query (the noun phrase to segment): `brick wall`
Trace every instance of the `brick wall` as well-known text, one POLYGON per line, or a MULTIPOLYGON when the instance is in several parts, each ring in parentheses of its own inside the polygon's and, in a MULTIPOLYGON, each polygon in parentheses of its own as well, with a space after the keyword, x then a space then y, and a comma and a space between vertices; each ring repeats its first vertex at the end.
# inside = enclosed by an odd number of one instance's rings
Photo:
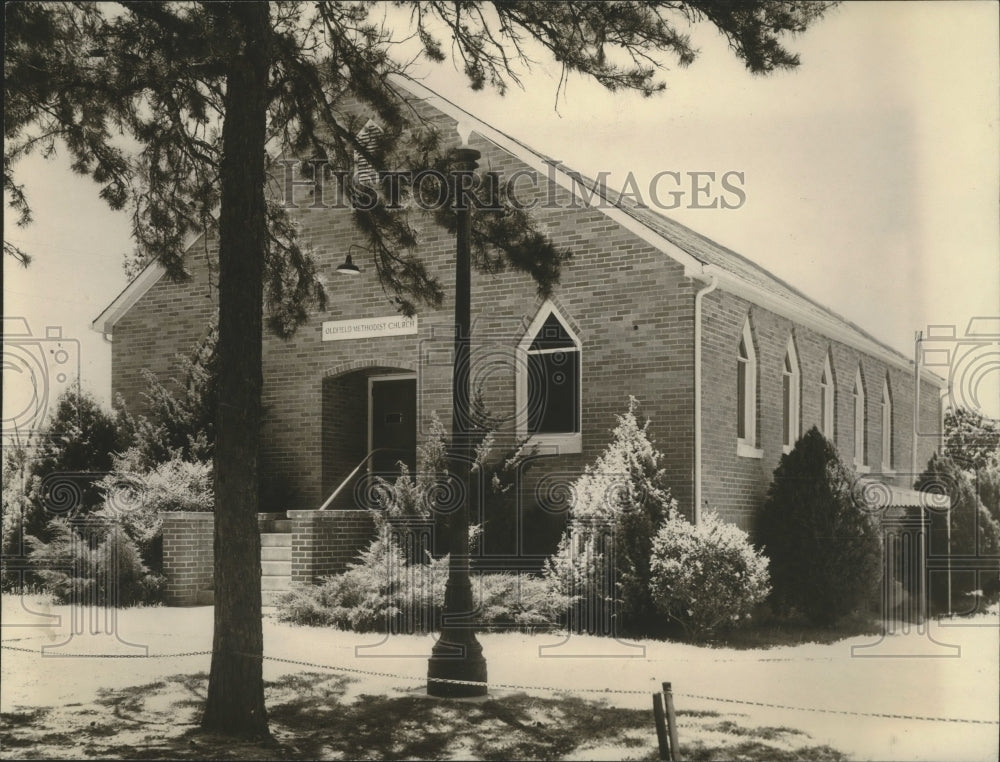
POLYGON ((163 519, 163 570, 166 580, 165 601, 167 605, 184 606, 196 605, 198 591, 213 589, 214 552, 213 548, 214 514, 210 512, 167 512, 163 519))
POLYGON ((206 245, 199 241, 189 251, 184 264, 192 277, 182 282, 174 282, 164 276, 118 321, 113 332, 112 359, 112 399, 120 394, 129 410, 134 413, 143 411, 145 404, 142 394, 148 388, 141 371, 148 370, 163 381, 180 375, 180 358, 189 357, 197 345, 207 334, 209 325, 217 315, 217 269, 213 263, 218 254, 214 241, 206 245))
POLYGON ((368 510, 332 510, 328 511, 308 510, 295 510, 287 512, 292 524, 292 583, 317 583, 321 577, 344 572, 346 567, 371 540, 374 525, 368 510))
MULTIPOLYGON (((821 424, 820 381, 825 358, 830 355, 835 387, 834 441, 848 466, 854 463, 853 386, 859 364, 865 381, 867 463, 871 473, 902 487, 912 487, 910 459, 912 450, 913 376, 909 371, 831 339, 722 290, 709 294, 704 302, 703 493, 708 505, 744 528, 751 529, 753 512, 762 502, 782 452, 782 371, 789 336, 794 336, 800 368, 800 433, 821 424), (741 331, 749 314, 757 356, 757 445, 763 452, 760 458, 738 457, 736 443, 736 360, 741 331), (893 406, 892 471, 883 467, 882 436, 882 383, 888 377, 893 406)), ((922 469, 938 444, 941 419, 937 386, 925 380, 921 386, 921 430, 928 434, 920 438, 918 449, 918 472, 922 469)))
MULTIPOLYGON (((682 268, 595 209, 538 209, 533 213, 539 226, 559 246, 573 251, 554 298, 583 343, 582 371, 584 395, 582 453, 547 457, 545 469, 573 477, 604 448, 616 414, 624 411, 629 393, 639 397, 643 414, 652 417, 654 438, 667 455, 669 476, 681 501, 690 501, 693 283, 683 277, 682 268)), ((328 320, 392 315, 393 307, 384 299, 373 267, 358 258, 364 272, 351 278, 332 276, 329 280, 330 309, 311 318, 290 341, 265 337, 264 403, 270 414, 264 430, 263 468, 297 486, 290 508, 315 509, 357 452, 331 433, 331 411, 356 397, 342 387, 335 393, 323 377, 347 362, 418 370, 418 416, 424 433, 434 413, 450 427, 451 331, 454 238, 428 224, 420 227, 420 256, 441 283, 446 297, 440 309, 420 308, 418 335, 322 342, 321 323, 328 320)), ((491 410, 504 421, 506 442, 514 439, 516 346, 542 303, 529 276, 506 271, 495 275, 473 274, 474 384, 482 381, 491 410)), ((303 235, 315 244, 320 272, 333 272, 352 244, 364 244, 344 211, 301 209, 303 235)), ((479 165, 509 175, 525 166, 474 135, 472 143, 484 153, 479 165)), ((454 129, 434 116, 446 135, 454 129)), ((569 198, 561 190, 557 200, 565 207, 569 198)))

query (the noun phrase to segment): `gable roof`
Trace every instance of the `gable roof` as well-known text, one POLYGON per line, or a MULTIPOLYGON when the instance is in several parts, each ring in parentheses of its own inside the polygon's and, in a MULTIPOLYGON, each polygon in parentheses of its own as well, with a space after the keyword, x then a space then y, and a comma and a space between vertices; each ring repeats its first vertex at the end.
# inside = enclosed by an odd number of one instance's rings
MULTIPOLYGON (((854 323, 822 305, 742 255, 647 207, 638 205, 625 197, 612 199, 606 189, 559 162, 489 124, 417 81, 394 74, 393 84, 419 101, 425 102, 521 161, 576 196, 585 204, 596 208, 620 225, 682 265, 686 276, 708 282, 717 281, 720 288, 814 330, 912 373, 913 362, 854 323), (578 192, 584 187, 594 195, 588 198, 578 192)), ((111 333, 116 323, 166 272, 155 260, 145 268, 92 323, 93 330, 111 333)), ((940 387, 946 385, 940 377, 923 368, 922 377, 940 387)), ((188 242, 185 251, 198 239, 196 235, 188 242)))
MULTIPOLYGON (((912 373, 914 363, 903 354, 882 342, 854 323, 819 303, 749 259, 674 220, 647 207, 637 205, 626 196, 613 199, 606 189, 579 173, 487 123, 420 83, 397 77, 395 83, 459 122, 464 122, 484 138, 511 153, 530 167, 552 179, 589 206, 599 199, 596 208, 683 266, 686 276, 705 281, 716 279, 720 288, 745 298, 751 302, 912 373), (582 186, 595 194, 591 199, 579 193, 582 186)), ((924 367, 922 377, 943 389, 945 381, 924 367)))

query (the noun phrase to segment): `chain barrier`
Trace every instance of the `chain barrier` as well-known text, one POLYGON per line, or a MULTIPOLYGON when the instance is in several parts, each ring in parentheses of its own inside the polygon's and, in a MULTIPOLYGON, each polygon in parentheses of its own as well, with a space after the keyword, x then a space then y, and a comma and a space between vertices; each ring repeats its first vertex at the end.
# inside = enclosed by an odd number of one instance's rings
MULTIPOLYGON (((421 676, 404 675, 374 670, 329 665, 282 657, 236 652, 240 656, 291 665, 360 675, 418 682, 433 682, 458 685, 483 686, 497 690, 538 691, 557 693, 609 694, 624 695, 646 695, 651 691, 645 690, 605 688, 577 688, 483 682, 421 676)), ((787 710, 873 718, 983 725, 1000 725, 1000 721, 947 717, 938 717, 810 707, 803 707, 742 699, 727 698, 674 691, 674 696, 706 701, 787 710)), ((135 654, 85 654, 73 655, 88 658, 100 658, 161 659, 211 655, 214 651, 191 651, 172 654, 139 655, 135 654)), ((38 654, 38 650, 8 645, 4 641, 0 645, 3 649, 38 654)), ((65 654, 64 658, 72 655, 65 654)))
MULTIPOLYGON (((119 659, 166 659, 210 655, 214 652, 210 651, 194 651, 158 654, 126 654, 54 653, 44 654, 45 658, 96 658, 119 659)), ((8 645, 9 641, 0 642, 0 648, 7 650, 30 653, 41 656, 41 650, 8 645)))
POLYGON ((675 696, 725 703, 729 703, 787 710, 887 719, 895 719, 989 725, 1000 725, 1000 720, 980 720, 963 718, 939 717, 872 712, 864 712, 852 710, 842 710, 825 708, 803 707, 748 700, 716 697, 679 692, 674 692, 675 696))

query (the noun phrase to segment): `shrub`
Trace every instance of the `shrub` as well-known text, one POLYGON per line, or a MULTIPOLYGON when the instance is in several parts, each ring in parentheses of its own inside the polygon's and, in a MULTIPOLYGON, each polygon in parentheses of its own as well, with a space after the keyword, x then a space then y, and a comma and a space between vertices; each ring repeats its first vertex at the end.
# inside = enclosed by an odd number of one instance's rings
POLYGON ((944 435, 943 450, 945 455, 966 471, 975 471, 1000 462, 1000 422, 986 417, 981 412, 964 407, 946 410, 944 418, 944 435))
POLYGON ((23 523, 29 507, 26 486, 28 475, 29 449, 22 443, 16 443, 4 449, 0 465, 2 469, 2 481, 0 481, 0 524, 0 590, 21 592, 24 586, 25 578, 22 565, 25 549, 23 541, 24 535, 23 523))
POLYGON ((540 577, 503 572, 499 573, 484 573, 473 577, 473 597, 478 613, 477 621, 480 627, 486 630, 522 630, 550 629, 558 622, 565 609, 565 603, 561 596, 554 595, 550 584, 540 577))
POLYGON ((376 538, 342 574, 324 578, 319 585, 298 587, 278 599, 278 619, 300 624, 329 625, 358 632, 385 632, 408 633, 427 630, 444 601, 444 590, 447 577, 447 559, 431 560, 424 564, 411 564, 386 527, 382 526, 376 538))
POLYGON ((212 324, 207 334, 186 357, 178 357, 183 378, 162 381, 150 371, 142 371, 147 388, 143 395, 146 401, 146 413, 127 420, 133 431, 137 462, 147 468, 178 458, 191 462, 211 462, 214 451, 214 431, 217 402, 217 328, 212 324))
MULTIPOLYGON (((435 629, 444 603, 444 594, 448 573, 448 558, 426 559, 424 563, 410 563, 385 526, 378 536, 345 573, 325 578, 319 585, 298 586, 278 599, 279 620, 308 625, 329 625, 358 632, 384 632, 403 633, 426 632, 435 629)), ((558 617, 558 601, 552 597, 549 586, 541 578, 501 573, 472 575, 473 599, 478 611, 478 625, 485 629, 532 629, 550 627, 558 617)))
MULTIPOLYGON (((976 475, 965 470, 955 461, 946 455, 934 454, 914 485, 915 490, 947 494, 951 502, 951 511, 929 511, 930 537, 930 552, 937 556, 989 557, 1000 553, 1000 524, 982 503, 977 492, 976 475), (951 543, 947 542, 949 520, 951 543)), ((953 601, 971 593, 980 586, 975 574, 967 571, 952 573, 952 589, 953 601)), ((936 608, 946 608, 947 588, 943 575, 933 575, 930 594, 936 608)), ((984 573, 983 590, 989 603, 997 592, 994 580, 984 573)), ((986 474, 988 469, 982 468, 979 473, 986 474)))
POLYGON ((816 625, 831 626, 838 619, 863 605, 881 580, 881 546, 875 517, 852 494, 854 475, 842 462, 834 445, 813 426, 799 441, 790 453, 783 455, 775 472, 766 501, 758 517, 756 538, 771 561, 772 600, 779 611, 786 611, 791 607, 798 609, 816 625))
POLYGON ((69 389, 61 395, 51 418, 45 427, 37 434, 38 446, 33 457, 25 464, 27 470, 24 533, 44 538, 49 520, 58 517, 83 517, 100 505, 102 498, 96 483, 100 474, 110 471, 114 454, 128 446, 127 428, 120 425, 120 420, 103 409, 92 395, 69 389), (45 479, 65 475, 67 479, 54 486, 45 479), (50 487, 53 494, 45 494, 50 487))
POLYGON ((651 591, 655 606, 670 619, 680 624, 690 636, 701 638, 712 634, 720 629, 747 623, 754 608, 769 594, 768 559, 750 543, 748 535, 736 526, 723 521, 713 512, 704 513, 697 527, 676 511, 672 511, 654 538, 651 563, 651 591))
POLYGON ((134 448, 115 458, 112 472, 97 483, 105 498, 98 515, 117 522, 139 548, 146 563, 156 571, 162 570, 162 522, 164 512, 183 511, 212 511, 214 506, 214 496, 212 466, 207 463, 186 461, 177 456, 163 463, 146 468, 142 454, 134 448))
MULTIPOLYGON (((473 485, 469 495, 470 546, 486 537, 491 553, 498 554, 505 546, 512 554, 516 549, 516 537, 513 530, 517 501, 515 486, 516 478, 528 469, 524 460, 529 453, 524 441, 518 442, 506 451, 498 454, 494 450, 495 444, 494 421, 482 402, 481 394, 477 393, 473 410, 478 436, 474 443, 474 460, 470 475, 473 485), (482 483, 482 489, 476 488, 476 480, 482 483)), ((418 473, 411 475, 405 463, 399 462, 400 474, 393 482, 376 477, 379 510, 373 512, 377 527, 382 521, 403 518, 429 518, 435 514, 434 497, 441 487, 440 479, 448 473, 447 434, 437 414, 432 414, 428 436, 417 448, 418 473)), ((446 554, 444 524, 449 518, 445 515, 438 515, 438 555, 446 554)), ((445 487, 441 492, 450 494, 451 488, 445 487)), ((412 562, 421 559, 407 559, 412 562)))
POLYGON ((977 491, 983 504, 995 521, 1000 522, 1000 464, 994 463, 987 467, 979 469, 976 473, 976 479, 977 491))
POLYGON ((611 441, 603 453, 573 484, 570 523, 555 554, 547 562, 546 575, 559 590, 574 597, 584 605, 600 605, 610 596, 620 603, 622 631, 645 632, 657 629, 649 587, 652 540, 674 503, 661 464, 662 456, 648 436, 649 420, 640 426, 636 415, 637 399, 630 397, 627 412, 618 417, 611 441), (614 569, 605 568, 607 550, 604 543, 613 537, 614 569), (612 588, 602 590, 600 582, 613 580, 612 588))
POLYGON ((163 577, 152 573, 143 563, 135 543, 118 525, 90 519, 87 523, 92 532, 84 532, 82 526, 63 519, 54 519, 49 526, 52 540, 46 543, 34 537, 28 538, 32 562, 44 590, 61 603, 77 603, 113 607, 155 603, 160 601, 165 581, 163 577))

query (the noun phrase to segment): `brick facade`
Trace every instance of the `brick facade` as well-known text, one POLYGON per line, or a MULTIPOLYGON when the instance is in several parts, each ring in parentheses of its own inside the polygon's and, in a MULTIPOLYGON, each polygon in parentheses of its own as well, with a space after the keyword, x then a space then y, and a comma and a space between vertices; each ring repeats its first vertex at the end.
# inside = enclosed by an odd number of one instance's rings
POLYGON ((359 549, 364 547, 371 538, 374 526, 370 512, 361 510, 303 511, 294 510, 287 513, 292 523, 292 583, 314 584, 322 577, 340 573, 346 570, 347 564, 355 559, 359 549))
MULTIPOLYGON (((830 356, 835 392, 833 440, 848 466, 854 463, 854 431, 853 388, 859 364, 865 384, 867 463, 870 475, 904 488, 911 487, 915 478, 911 473, 913 404, 913 374, 753 304, 740 297, 717 290, 706 296, 703 317, 703 371, 703 496, 705 503, 729 520, 750 530, 754 510, 762 502, 782 452, 782 372, 788 339, 794 337, 800 372, 800 433, 821 424, 820 382, 826 357, 830 356), (760 458, 738 456, 736 434, 737 410, 736 360, 743 324, 749 317, 757 356, 757 446, 763 451, 760 458), (892 469, 883 468, 882 437, 882 383, 887 377, 891 394, 893 431, 892 469)), ((940 420, 939 387, 926 381, 921 387, 921 429, 926 435, 918 439, 917 465, 920 472, 939 444, 940 420)))
MULTIPOLYGON (((313 245, 318 272, 327 274, 328 310, 315 314, 287 341, 266 334, 263 347, 264 409, 261 467, 273 501, 262 510, 292 510, 303 581, 333 572, 342 562, 319 559, 319 550, 337 550, 338 533, 362 534, 363 513, 346 521, 314 512, 367 451, 367 377, 388 372, 417 373, 418 439, 424 436, 434 413, 450 426, 451 332, 454 238, 430 223, 419 224, 419 255, 442 284, 446 298, 440 309, 419 309, 417 335, 322 342, 323 321, 386 316, 395 312, 381 292, 373 266, 355 257, 363 272, 350 278, 333 274, 353 244, 364 245, 346 210, 310 208, 300 199, 301 236, 313 245)), ((671 253, 601 209, 586 207, 558 186, 554 204, 540 204, 531 212, 539 227, 555 244, 572 252, 552 299, 581 341, 582 447, 578 454, 542 454, 519 491, 522 514, 562 522, 560 482, 572 481, 602 451, 630 393, 639 399, 641 414, 652 419, 652 435, 665 457, 667 476, 683 511, 692 513, 694 458, 694 301, 706 281, 671 253)), ((868 460, 872 473, 881 471, 881 386, 888 376, 893 400, 895 482, 909 487, 913 380, 902 359, 887 363, 891 350, 867 353, 855 348, 872 342, 844 340, 862 334, 841 320, 843 336, 832 338, 720 286, 705 298, 703 309, 703 495, 705 503, 740 525, 749 528, 781 455, 781 370, 788 337, 794 335, 801 369, 801 432, 819 421, 818 385, 824 358, 830 354, 836 383, 835 441, 849 463, 853 445, 852 385, 859 363, 867 384, 868 460), (758 358, 757 413, 759 458, 739 457, 736 451, 736 349, 746 316, 750 315, 758 358)), ((196 243, 191 250, 191 281, 177 285, 161 278, 114 326, 113 387, 131 408, 140 406, 141 368, 169 376, 177 353, 188 353, 214 314, 212 244, 196 243)), ((516 405, 517 346, 543 302, 529 276, 507 271, 494 275, 473 274, 473 383, 482 382, 491 411, 505 422, 500 433, 513 440, 516 405)), ((929 381, 923 385, 921 404, 922 436, 917 462, 922 467, 936 446, 940 423, 939 389, 929 381)), ((482 152, 479 165, 508 177, 529 167, 526 160, 474 131, 470 144, 482 152)), ((449 139, 454 135, 455 119, 422 103, 418 110, 449 139)), ((532 195, 526 183, 517 195, 522 202, 546 201, 553 187, 542 182, 532 195)), ((521 547, 540 547, 533 519, 520 525, 521 547)))

